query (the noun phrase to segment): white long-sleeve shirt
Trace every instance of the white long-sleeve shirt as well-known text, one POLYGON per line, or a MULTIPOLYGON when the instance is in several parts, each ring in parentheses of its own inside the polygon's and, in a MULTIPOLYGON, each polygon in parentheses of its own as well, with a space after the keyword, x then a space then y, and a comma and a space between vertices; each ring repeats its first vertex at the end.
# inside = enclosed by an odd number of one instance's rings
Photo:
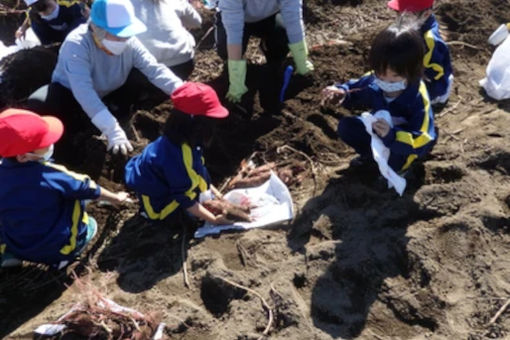
POLYGON ((165 65, 158 63, 152 54, 135 37, 129 38, 127 47, 121 55, 110 55, 98 47, 87 24, 82 24, 67 36, 60 49, 56 67, 52 75, 52 82, 57 82, 71 90, 75 98, 90 118, 94 117, 96 113, 107 109, 101 98, 123 85, 133 67, 139 69, 149 80, 153 84, 169 95, 182 84, 182 80, 169 70, 165 65))
POLYGON ((194 56, 195 41, 193 37, 186 29, 197 28, 201 26, 202 20, 197 11, 191 6, 187 0, 131 0, 135 10, 135 14, 147 27, 147 31, 136 36, 142 43, 155 57, 160 62, 168 66, 174 66, 191 60, 194 56))
POLYGON ((304 39, 304 26, 302 16, 302 0, 219 0, 218 6, 221 12, 221 18, 226 31, 227 39, 227 44, 241 44, 243 36, 244 24, 260 21, 280 11, 287 34, 290 43, 295 43, 304 39))

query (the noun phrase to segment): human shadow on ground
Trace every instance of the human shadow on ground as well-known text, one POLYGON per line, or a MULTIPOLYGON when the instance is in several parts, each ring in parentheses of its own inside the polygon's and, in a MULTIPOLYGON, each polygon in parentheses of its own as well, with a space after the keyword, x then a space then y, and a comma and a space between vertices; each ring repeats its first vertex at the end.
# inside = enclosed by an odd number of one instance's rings
MULTIPOLYGON (((181 245, 184 226, 187 226, 186 230, 193 230, 193 221, 178 211, 165 220, 154 223, 137 214, 127 220, 120 226, 118 234, 112 239, 99 256, 97 262, 99 269, 104 272, 109 271, 114 271, 118 273, 117 283, 121 289, 127 292, 136 293, 142 292, 152 288, 158 282, 177 273, 182 267, 181 245)), ((186 240, 191 239, 187 231, 186 240)))
MULTIPOLYGON (((423 183, 424 172, 423 165, 419 164, 414 168, 404 195, 400 197, 391 189, 387 189, 378 178, 377 167, 351 168, 341 171, 341 177, 331 180, 321 195, 307 202, 301 213, 296 219, 288 236, 288 244, 294 251, 302 253, 306 256, 307 267, 300 280, 293 280, 298 289, 309 281, 315 283, 311 295, 311 315, 315 326, 335 338, 353 339, 363 331, 370 308, 383 288, 383 281, 387 278, 401 275, 407 278, 410 267, 414 266, 413 261, 408 255, 406 247, 409 240, 406 235, 407 227, 418 220, 426 220, 432 218, 432 213, 420 209, 413 199, 414 193, 423 183)), ((399 319, 431 329, 436 327, 434 322, 418 314, 411 317, 400 315, 398 311, 389 306, 399 319)))

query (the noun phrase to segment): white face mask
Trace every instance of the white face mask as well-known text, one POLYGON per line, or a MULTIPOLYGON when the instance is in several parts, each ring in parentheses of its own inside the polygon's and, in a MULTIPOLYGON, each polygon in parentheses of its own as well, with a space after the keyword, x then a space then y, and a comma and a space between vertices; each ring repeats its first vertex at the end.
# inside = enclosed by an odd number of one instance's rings
POLYGON ((59 14, 59 6, 58 3, 52 13, 48 14, 49 15, 44 15, 40 14, 41 18, 47 21, 49 21, 57 18, 59 14))
POLYGON ((104 39, 101 41, 104 47, 113 54, 116 55, 120 55, 127 47, 127 40, 125 41, 115 41, 104 39))
POLYGON ((40 155, 41 154, 27 153, 34 156, 40 157, 40 161, 49 161, 51 158, 54 152, 54 144, 51 144, 48 149, 44 154, 40 155))
POLYGON ((407 87, 406 80, 404 80, 396 82, 390 82, 384 81, 380 79, 376 76, 374 82, 382 91, 387 92, 395 92, 404 90, 407 87))

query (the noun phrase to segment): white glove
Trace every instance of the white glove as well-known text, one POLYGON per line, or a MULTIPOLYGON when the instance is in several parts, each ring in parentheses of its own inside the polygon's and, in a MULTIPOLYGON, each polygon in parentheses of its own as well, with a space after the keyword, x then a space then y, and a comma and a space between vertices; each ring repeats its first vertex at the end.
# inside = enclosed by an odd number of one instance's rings
POLYGON ((108 143, 107 150, 112 150, 113 154, 117 154, 120 150, 123 155, 127 155, 127 153, 133 151, 133 148, 126 135, 124 131, 120 126, 118 122, 112 114, 107 110, 109 109, 105 109, 95 114, 91 121, 108 139, 108 143))

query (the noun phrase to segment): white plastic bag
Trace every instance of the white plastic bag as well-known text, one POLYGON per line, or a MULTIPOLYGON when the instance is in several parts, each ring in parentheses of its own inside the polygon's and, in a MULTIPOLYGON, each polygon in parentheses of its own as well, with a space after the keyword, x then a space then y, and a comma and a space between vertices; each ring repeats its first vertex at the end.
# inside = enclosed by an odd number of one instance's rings
POLYGON ((213 225, 206 221, 203 226, 195 231, 194 238, 201 238, 210 235, 217 234, 225 230, 244 230, 272 225, 288 220, 292 219, 294 215, 292 198, 286 185, 280 180, 276 174, 272 173, 270 177, 265 183, 257 187, 239 189, 235 189, 224 195, 225 199, 236 204, 244 204, 248 201, 252 208, 249 216, 253 219, 251 222, 235 222, 229 225, 213 225))
POLYGON ((480 84, 486 91, 489 96, 497 100, 500 100, 510 98, 510 39, 508 38, 498 47, 497 47, 488 65, 486 72, 486 78, 480 80, 480 84))

